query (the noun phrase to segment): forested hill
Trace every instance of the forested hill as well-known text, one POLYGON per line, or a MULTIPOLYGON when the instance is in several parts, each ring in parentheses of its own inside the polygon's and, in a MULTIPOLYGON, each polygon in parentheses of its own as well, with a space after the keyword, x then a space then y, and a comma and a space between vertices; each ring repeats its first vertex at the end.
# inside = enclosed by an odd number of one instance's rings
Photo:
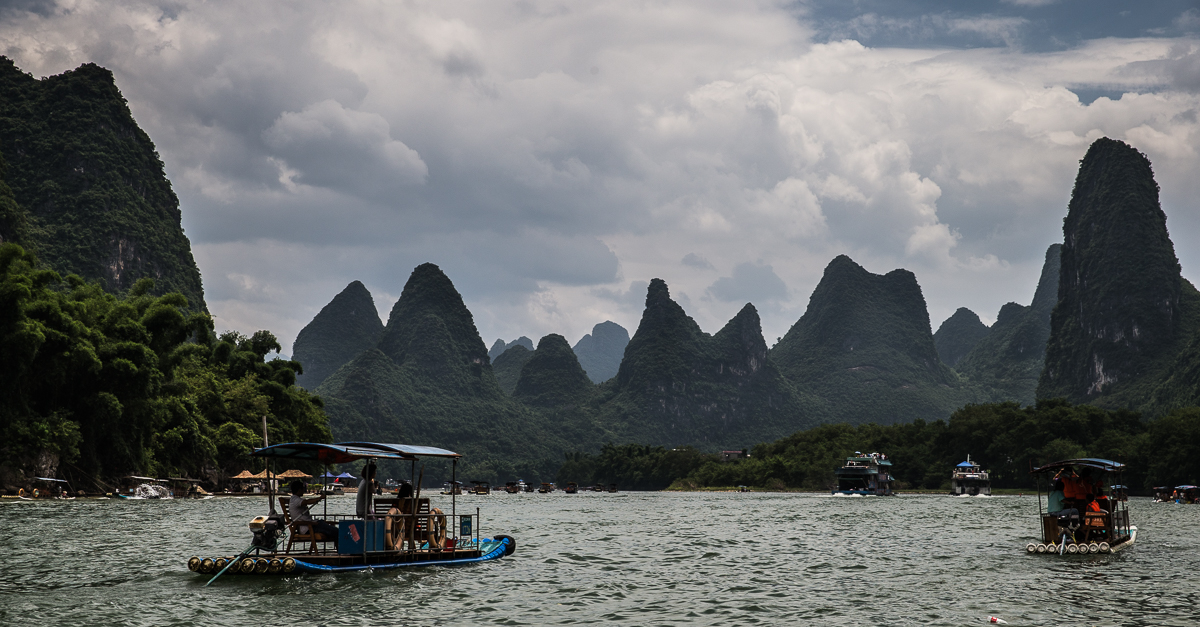
POLYGON ((119 293, 129 289, 141 278, 153 278, 155 294, 182 293, 192 310, 206 310, 201 279, 188 239, 182 231, 180 207, 151 139, 137 125, 109 70, 89 63, 69 72, 39 80, 20 71, 9 58, 0 57, 0 150, 8 166, 3 175, 22 211, 15 218, 13 208, 0 202, 0 237, 34 251, 40 261, 63 275, 75 274, 89 281, 100 279, 108 290, 119 293))
POLYGON ((996 322, 975 345, 970 352, 955 365, 956 370, 973 384, 982 387, 993 401, 1015 401, 1028 405, 1035 402, 1035 389, 1043 367, 1046 347, 1050 332, 1050 317, 1057 299, 1061 250, 1060 243, 1048 247, 1039 281, 1030 306, 1024 306, 1011 302, 1004 305, 997 316, 996 322))
POLYGON ((1158 198, 1159 191, 1149 160, 1136 149, 1120 141, 1104 138, 1094 142, 1081 162, 1064 225, 1058 298, 1051 318, 1046 360, 1036 392, 1040 398, 1058 397, 1110 407, 1130 407, 1154 414, 1200 401, 1200 391, 1186 373, 1198 371, 1200 332, 1200 293, 1182 276, 1158 198))
POLYGON ((892 424, 920 419, 944 419, 956 408, 981 398, 978 391, 963 385, 956 374, 941 361, 935 347, 924 297, 913 273, 897 269, 885 275, 873 275, 843 254, 830 262, 812 295, 805 314, 770 351, 770 358, 790 381, 825 401, 831 412, 829 422, 892 424))
POLYGON ((360 281, 353 281, 317 314, 315 318, 300 331, 293 345, 293 358, 304 365, 304 373, 298 377, 297 383, 309 389, 315 389, 332 373, 363 351, 376 345, 383 330, 383 324, 379 318, 372 295, 360 281))

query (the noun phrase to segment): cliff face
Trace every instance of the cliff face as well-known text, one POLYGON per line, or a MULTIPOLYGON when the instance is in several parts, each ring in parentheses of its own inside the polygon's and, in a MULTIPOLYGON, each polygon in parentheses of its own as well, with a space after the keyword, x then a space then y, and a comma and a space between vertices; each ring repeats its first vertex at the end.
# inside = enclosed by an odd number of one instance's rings
POLYGON ((953 315, 942 323, 934 334, 934 343, 940 358, 947 365, 954 367, 981 340, 987 335, 988 329, 974 312, 966 308, 959 308, 953 315))
POLYGON ((591 380, 596 383, 601 383, 617 375, 626 347, 630 340, 629 332, 623 327, 611 321, 605 321, 594 326, 591 333, 582 337, 573 349, 581 365, 591 380))
POLYGON ((658 278, 650 282, 642 321, 626 349, 617 377, 605 385, 606 395, 600 408, 600 421, 628 440, 669 445, 694 444, 703 448, 730 447, 741 448, 810 426, 823 418, 823 405, 800 393, 783 378, 768 358, 757 311, 749 303, 717 335, 709 337, 670 297, 666 284, 658 278))
POLYGON ((834 422, 891 424, 919 419, 944 419, 956 408, 979 396, 961 385, 956 375, 940 360, 933 340, 924 298, 912 272, 897 269, 883 276, 870 273, 844 255, 831 261, 813 294, 806 312, 769 353, 783 374, 797 386, 810 391, 828 403, 834 422))
POLYGON ((375 347, 383 330, 383 324, 380 320, 371 294, 361 282, 353 281, 317 314, 315 318, 299 332, 293 346, 293 360, 300 362, 305 372, 297 377, 297 384, 313 390, 320 385, 329 375, 364 351, 375 347))
POLYGON ((102 279, 109 290, 125 292, 139 279, 147 277, 155 279, 154 294, 177 291, 185 295, 192 309, 206 309, 200 275, 181 225, 179 205, 151 139, 136 124, 109 71, 92 64, 41 81, 21 72, 9 59, 0 56, 0 149, 8 163, 7 181, 25 214, 28 229, 18 238, 0 214, 0 237, 10 238, 35 252, 41 261, 62 274, 77 274, 87 280, 102 279))
POLYGON ((1002 307, 993 326, 988 333, 955 368, 973 383, 983 386, 992 401, 1016 401, 1026 405, 1034 403, 1038 379, 1043 369, 1047 343, 1050 335, 1050 316, 1057 301, 1061 245, 1055 244, 1048 248, 1040 278, 1031 305, 1027 307, 1014 303, 1009 303, 1002 307))
POLYGON ((1159 205, 1158 190, 1148 158, 1124 142, 1103 138, 1093 143, 1081 163, 1063 229, 1064 236, 1058 297, 1051 319, 1046 361, 1036 392, 1039 398, 1064 397, 1075 402, 1094 402, 1099 400, 1137 406, 1148 400, 1150 381, 1160 380, 1164 366, 1191 337, 1193 329, 1184 328, 1185 311, 1181 301, 1191 286, 1185 284, 1166 226, 1166 217, 1159 205))

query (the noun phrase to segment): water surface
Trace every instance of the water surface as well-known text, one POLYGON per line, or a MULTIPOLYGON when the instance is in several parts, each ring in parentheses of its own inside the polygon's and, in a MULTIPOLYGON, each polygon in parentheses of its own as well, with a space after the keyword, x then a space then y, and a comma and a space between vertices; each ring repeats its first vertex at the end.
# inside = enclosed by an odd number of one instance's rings
MULTIPOLYGON (((0 625, 463 625, 679 624, 982 625, 990 614, 1016 625, 1197 625, 1200 615, 1194 604, 1200 569, 1200 507, 1131 500, 1131 517, 1140 530, 1137 545, 1115 555, 1059 558, 1024 554, 1024 543, 1035 539, 1037 506, 1034 497, 961 498, 917 495, 883 498, 846 498, 812 494, 667 493, 460 496, 459 513, 481 507, 483 535, 506 533, 518 539, 517 553, 499 561, 461 567, 294 577, 227 576, 205 589, 206 578, 187 571, 187 557, 237 554, 250 542, 246 522, 265 511, 266 498, 218 498, 202 501, 91 500, 0 503, 0 625)), ((353 496, 333 498, 330 511, 351 512, 353 496)), ((449 509, 448 497, 434 496, 434 505, 449 509)))

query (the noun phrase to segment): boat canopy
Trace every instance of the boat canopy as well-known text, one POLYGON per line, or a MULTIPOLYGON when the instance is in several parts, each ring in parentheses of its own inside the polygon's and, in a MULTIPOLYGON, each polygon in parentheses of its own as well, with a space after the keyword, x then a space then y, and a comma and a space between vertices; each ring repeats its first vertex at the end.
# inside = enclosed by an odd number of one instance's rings
POLYGON ((251 456, 303 460, 313 460, 325 464, 337 464, 346 463, 364 458, 375 458, 412 460, 411 456, 376 448, 370 448, 340 444, 333 444, 298 442, 278 444, 256 449, 251 456))
POLYGON ((1128 489, 1126 485, 1117 485, 1112 485, 1111 484, 1110 489, 1115 490, 1123 490, 1128 489))
POLYGON ((53 478, 39 477, 35 477, 36 480, 42 481, 62 483, 69 483, 65 480, 53 478))
POLYGON ((1094 458, 1078 458, 1053 462, 1034 469, 1031 473, 1037 473, 1048 472, 1069 467, 1080 466, 1108 472, 1121 471, 1125 469, 1125 464, 1109 460, 1094 458))
POLYGON ((978 466, 978 464, 969 461, 965 461, 960 463, 955 467, 960 468, 973 468, 978 466))
POLYGON ((342 442, 337 445, 385 451, 396 453, 411 457, 434 457, 457 458, 462 456, 459 454, 445 449, 434 447, 389 443, 359 442, 342 442))
POLYGON ((162 480, 150 477, 140 476, 128 476, 124 479, 130 479, 142 481, 151 481, 153 482, 164 481, 162 480))
POLYGON ((1180 485, 1182 486, 1178 486, 1174 489, 1179 490, 1186 490, 1197 489, 1197 486, 1193 485, 1180 485))

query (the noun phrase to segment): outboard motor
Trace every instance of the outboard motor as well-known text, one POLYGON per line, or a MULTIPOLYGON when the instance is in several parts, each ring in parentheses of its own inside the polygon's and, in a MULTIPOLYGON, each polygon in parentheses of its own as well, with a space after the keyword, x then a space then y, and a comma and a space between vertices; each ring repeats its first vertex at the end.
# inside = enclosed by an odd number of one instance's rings
POLYGON ((284 527, 284 521, 282 516, 278 514, 273 514, 269 516, 259 516, 255 518, 248 524, 253 534, 252 546, 264 549, 275 549, 278 537, 284 527))
POLYGON ((1060 511, 1056 513, 1057 523, 1061 530, 1069 531, 1073 535, 1076 530, 1083 524, 1078 509, 1071 508, 1060 511))

